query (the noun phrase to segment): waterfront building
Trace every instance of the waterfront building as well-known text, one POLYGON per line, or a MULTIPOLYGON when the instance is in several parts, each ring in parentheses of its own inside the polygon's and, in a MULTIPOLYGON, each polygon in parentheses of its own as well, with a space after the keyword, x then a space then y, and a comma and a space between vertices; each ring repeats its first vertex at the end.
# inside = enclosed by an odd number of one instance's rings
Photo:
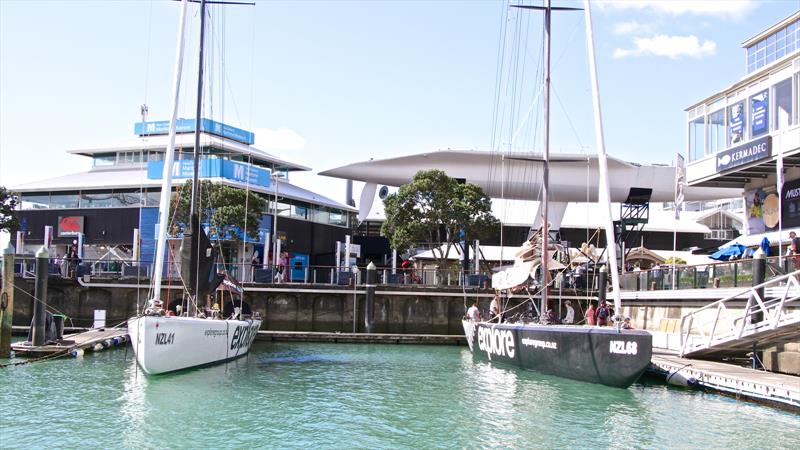
MULTIPOLYGON (((82 238, 83 260, 113 262, 138 260, 145 267, 152 263, 155 251, 155 237, 165 152, 168 141, 168 122, 139 122, 134 127, 137 137, 118 145, 69 150, 73 154, 84 156, 92 160, 89 171, 13 186, 11 190, 20 194, 21 250, 31 254, 44 243, 46 226, 52 226, 51 247, 53 256, 64 255, 73 241, 82 238)), ((275 235, 281 242, 282 263, 292 266, 291 277, 302 278, 304 269, 310 265, 332 265, 336 241, 343 241, 354 218, 354 208, 293 184, 289 180, 291 173, 311 169, 256 148, 253 133, 203 118, 200 139, 201 150, 200 179, 258 193, 269 200, 259 223, 248 225, 259 231, 256 239, 239 234, 246 244, 219 237, 230 270, 243 276, 236 264, 246 262, 248 266, 254 252, 273 261, 275 235)), ((178 120, 175 161, 173 171, 173 193, 192 177, 195 120, 178 120)), ((109 269, 107 264, 95 265, 94 270, 109 269)), ((179 236, 171 236, 171 246, 178 242, 179 236)))
POLYGON ((743 42, 744 54, 743 62, 744 76, 729 86, 712 93, 687 108, 686 175, 688 187, 731 187, 745 189, 741 206, 745 245, 756 245, 766 236, 773 245, 787 245, 789 230, 800 230, 800 113, 800 10, 743 42), (784 231, 778 236, 779 229, 784 231))

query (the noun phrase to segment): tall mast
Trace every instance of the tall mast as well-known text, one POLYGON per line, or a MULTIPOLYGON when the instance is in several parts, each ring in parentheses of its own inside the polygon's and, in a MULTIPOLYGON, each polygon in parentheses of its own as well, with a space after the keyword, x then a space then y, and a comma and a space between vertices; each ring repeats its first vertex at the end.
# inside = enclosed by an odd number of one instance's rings
MULTIPOLYGON (((619 288, 619 275, 617 265, 617 259, 611 212, 610 191, 607 166, 607 158, 604 141, 598 79, 597 74, 591 12, 589 0, 584 0, 587 46, 590 73, 592 85, 596 141, 598 156, 599 180, 599 203, 605 206, 602 210, 604 214, 608 270, 611 275, 614 304, 614 310, 617 315, 621 314, 621 304, 619 288)), ((617 320, 618 328, 621 321, 617 320)))
MULTIPOLYGON (((159 208, 158 231, 158 239, 153 279, 153 300, 160 300, 162 276, 165 254, 167 227, 169 220, 169 207, 171 195, 171 188, 175 141, 182 67, 186 16, 187 8, 187 0, 183 0, 181 6, 181 12, 179 20, 179 28, 176 52, 177 56, 174 73, 172 112, 169 129, 169 140, 165 155, 159 208)), ((156 302, 152 302, 154 307, 156 302)))
POLYGON ((548 306, 549 286, 549 273, 548 269, 549 255, 548 251, 549 243, 548 203, 549 199, 549 148, 550 126, 549 122, 550 98, 550 40, 551 14, 553 10, 577 10, 581 8, 565 7, 551 7, 551 0, 547 0, 546 6, 510 5, 516 8, 541 10, 545 11, 545 44, 544 53, 545 59, 544 82, 544 141, 543 170, 542 209, 542 290, 540 312, 543 318, 548 306))
POLYGON ((198 70, 197 97, 195 127, 195 135, 193 155, 193 167, 192 190, 190 212, 190 217, 197 213, 197 198, 199 194, 199 177, 200 139, 202 116, 203 77, 204 63, 204 46, 205 24, 205 12, 206 0, 200 0, 200 40, 198 70))
POLYGON ((549 144, 550 124, 549 120, 550 98, 550 37, 551 15, 551 1, 547 0, 547 5, 545 11, 545 45, 544 52, 545 60, 544 83, 544 149, 542 203, 542 277, 542 291, 540 309, 541 317, 546 317, 546 313, 548 305, 549 287, 549 279, 548 264, 549 256, 548 252, 549 228, 548 223, 549 157, 549 144))

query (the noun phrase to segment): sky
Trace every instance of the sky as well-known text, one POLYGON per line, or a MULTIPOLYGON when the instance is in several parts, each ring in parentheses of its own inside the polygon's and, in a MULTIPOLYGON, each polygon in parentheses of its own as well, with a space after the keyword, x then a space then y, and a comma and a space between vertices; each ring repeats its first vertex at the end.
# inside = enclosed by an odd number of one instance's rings
MULTIPOLYGON (((441 149, 541 150, 541 97, 536 96, 541 80, 542 14, 508 7, 509 2, 482 0, 436 1, 257 1, 255 6, 219 6, 213 7, 205 116, 256 132, 257 147, 314 169, 312 173, 292 177, 293 182, 344 202, 344 181, 315 176, 320 171, 371 158, 385 158, 441 149)), ((89 169, 89 158, 66 154, 66 150, 130 141, 143 104, 148 104, 150 121, 169 118, 180 3, 166 0, 109 1, 0 0, 0 184, 7 187, 89 169)), ((672 164, 676 153, 685 151, 686 122, 684 109, 745 76, 744 40, 800 9, 800 0, 660 1, 593 1, 593 17, 607 150, 610 155, 634 162, 672 164)), ((583 12, 556 12, 552 23, 552 63, 551 152, 595 152, 583 12)), ((194 117, 199 19, 197 6, 191 3, 179 116, 194 117)), ((554 1, 555 6, 582 6, 582 2, 554 1)), ((541 5, 541 1, 526 0, 518 3, 541 5)))

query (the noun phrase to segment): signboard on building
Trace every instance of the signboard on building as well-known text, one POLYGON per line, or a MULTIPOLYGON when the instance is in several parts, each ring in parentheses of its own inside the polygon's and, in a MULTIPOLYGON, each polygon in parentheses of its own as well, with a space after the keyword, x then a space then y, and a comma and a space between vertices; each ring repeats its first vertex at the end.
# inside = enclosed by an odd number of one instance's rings
POLYGON ((768 131, 768 90, 763 91, 750 97, 751 109, 751 136, 758 136, 768 131))
POLYGON ((57 233, 58 237, 74 237, 84 232, 84 216, 58 216, 58 226, 57 233))
MULTIPOLYGON (((251 132, 208 119, 201 119, 201 131, 250 145, 254 144, 254 134, 251 132)), ((155 121, 153 122, 139 122, 135 124, 135 133, 140 136, 153 135, 165 135, 169 133, 170 121, 155 121)), ((176 122, 176 133, 194 133, 196 127, 194 119, 178 119, 176 122)))
MULTIPOLYGON (((211 159, 205 158, 200 160, 198 177, 203 178, 220 178, 269 189, 271 185, 271 171, 266 169, 235 161, 215 158, 211 159)), ((173 161, 172 178, 177 179, 193 178, 193 161, 188 159, 173 161)), ((148 179, 159 179, 163 178, 164 161, 148 161, 147 172, 148 179)))
POLYGON ((728 109, 729 124, 728 125, 728 145, 731 145, 739 143, 743 141, 744 133, 744 103, 743 101, 731 106, 728 109))
POLYGON ((800 227, 800 179, 795 179, 797 180, 788 181, 783 184, 782 197, 782 212, 783 228, 800 227))
POLYGON ((771 136, 766 136, 742 145, 716 153, 716 166, 717 172, 720 172, 769 157, 771 154, 771 136))

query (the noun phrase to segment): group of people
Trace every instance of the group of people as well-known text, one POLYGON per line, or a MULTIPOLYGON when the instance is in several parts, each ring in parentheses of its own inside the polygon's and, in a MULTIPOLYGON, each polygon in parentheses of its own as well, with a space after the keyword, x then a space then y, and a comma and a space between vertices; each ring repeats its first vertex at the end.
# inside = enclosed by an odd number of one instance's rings
POLYGON ((66 255, 58 255, 55 260, 55 264, 58 266, 61 276, 73 278, 77 275, 77 267, 81 262, 79 254, 77 240, 74 240, 68 249, 66 255))
MULTIPOLYGON (((590 302, 584 316, 587 325, 594 326, 607 326, 612 324, 613 310, 605 301, 601 301, 597 308, 594 307, 594 303, 590 302)), ((551 308, 545 314, 546 324, 552 324, 561 323, 567 325, 575 324, 575 311, 570 300, 565 300, 564 304, 566 312, 564 317, 558 322, 551 308)), ((490 304, 489 317, 488 322, 500 323, 502 319, 501 298, 499 293, 494 296, 490 304)), ((467 319, 474 322, 481 322, 481 315, 477 300, 475 300, 472 305, 467 311, 467 319)), ((633 329, 630 317, 626 317, 622 325, 622 329, 633 329)))

